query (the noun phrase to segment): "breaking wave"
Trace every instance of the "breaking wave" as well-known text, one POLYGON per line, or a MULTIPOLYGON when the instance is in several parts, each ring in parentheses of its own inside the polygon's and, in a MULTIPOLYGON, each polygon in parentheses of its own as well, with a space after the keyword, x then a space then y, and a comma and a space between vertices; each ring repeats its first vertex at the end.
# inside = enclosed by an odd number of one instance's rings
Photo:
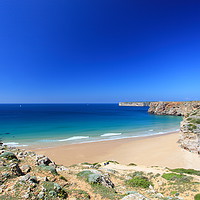
POLYGON ((121 133, 105 133, 107 134, 102 134, 101 137, 115 136, 123 134, 121 133))
POLYGON ((88 136, 72 136, 74 137, 70 137, 65 139, 57 140, 60 141, 68 141, 75 140, 86 139, 90 137, 88 136))

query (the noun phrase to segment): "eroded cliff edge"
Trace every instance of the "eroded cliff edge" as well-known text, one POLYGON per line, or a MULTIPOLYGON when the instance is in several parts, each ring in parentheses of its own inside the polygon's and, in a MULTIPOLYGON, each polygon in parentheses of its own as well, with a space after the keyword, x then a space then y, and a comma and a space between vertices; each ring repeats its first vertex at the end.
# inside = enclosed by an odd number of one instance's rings
POLYGON ((150 106, 149 110, 147 111, 150 113, 158 115, 171 115, 180 116, 184 116, 189 113, 197 109, 200 109, 200 101, 186 101, 184 102, 151 102, 149 106, 150 106))
POLYGON ((179 142, 181 147, 192 152, 200 154, 200 109, 197 109, 185 115, 183 121, 181 122, 180 129, 180 133, 181 133, 179 142))
POLYGON ((191 152, 197 153, 200 154, 200 102, 198 101, 191 101, 189 102, 154 102, 150 103, 150 107, 148 111, 150 113, 158 115, 169 115, 184 116, 182 121, 180 125, 180 138, 179 142, 181 147, 191 152))

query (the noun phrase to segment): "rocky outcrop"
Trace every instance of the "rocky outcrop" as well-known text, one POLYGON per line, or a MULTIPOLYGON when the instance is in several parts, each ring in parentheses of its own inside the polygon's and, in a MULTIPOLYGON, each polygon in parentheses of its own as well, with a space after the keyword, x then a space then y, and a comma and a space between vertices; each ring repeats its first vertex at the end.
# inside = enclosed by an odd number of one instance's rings
POLYGON ((149 106, 151 102, 119 102, 119 106, 143 106, 141 107, 145 106, 149 106))
POLYGON ((150 107, 148 111, 150 113, 158 115, 168 115, 183 116, 197 109, 200 109, 200 101, 190 101, 186 102, 152 102, 150 103, 150 107))
POLYGON ((181 123, 180 132, 181 134, 179 142, 182 148, 183 148, 192 152, 200 154, 200 109, 193 111, 190 113, 186 115, 181 123))
POLYGON ((150 113, 158 115, 167 115, 184 116, 182 123, 181 121, 180 130, 180 138, 179 142, 181 147, 191 152, 192 152, 200 154, 200 101, 192 101, 190 102, 152 102, 148 111, 150 113))

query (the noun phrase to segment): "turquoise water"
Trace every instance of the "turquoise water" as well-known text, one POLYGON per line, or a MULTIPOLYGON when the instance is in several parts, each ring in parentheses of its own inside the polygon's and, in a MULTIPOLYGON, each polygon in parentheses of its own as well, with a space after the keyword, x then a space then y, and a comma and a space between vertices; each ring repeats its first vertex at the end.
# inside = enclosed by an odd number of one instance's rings
POLYGON ((21 104, 23 105, 15 104, 0 104, 0 139, 6 144, 13 146, 32 146, 37 145, 44 146, 48 146, 64 144, 89 142, 134 137, 145 136, 165 133, 178 130, 182 117, 172 116, 160 116, 148 114, 148 107, 121 107, 116 104, 21 104))

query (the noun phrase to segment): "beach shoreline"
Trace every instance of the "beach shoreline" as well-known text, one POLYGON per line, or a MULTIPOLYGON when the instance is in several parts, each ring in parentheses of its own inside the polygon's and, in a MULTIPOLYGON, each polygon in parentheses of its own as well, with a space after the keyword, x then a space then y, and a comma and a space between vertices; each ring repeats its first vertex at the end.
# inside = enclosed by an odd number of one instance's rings
POLYGON ((71 144, 57 146, 55 147, 36 149, 26 148, 29 150, 35 151, 38 154, 42 154, 47 156, 58 164, 61 164, 67 166, 79 163, 87 162, 91 163, 100 162, 111 160, 115 160, 122 164, 134 163, 138 165, 153 166, 159 166, 173 168, 189 168, 200 169, 200 160, 198 155, 184 150, 180 148, 177 142, 179 138, 179 132, 170 132, 160 135, 155 135, 133 138, 127 138, 114 140, 100 141, 87 143, 71 144))

